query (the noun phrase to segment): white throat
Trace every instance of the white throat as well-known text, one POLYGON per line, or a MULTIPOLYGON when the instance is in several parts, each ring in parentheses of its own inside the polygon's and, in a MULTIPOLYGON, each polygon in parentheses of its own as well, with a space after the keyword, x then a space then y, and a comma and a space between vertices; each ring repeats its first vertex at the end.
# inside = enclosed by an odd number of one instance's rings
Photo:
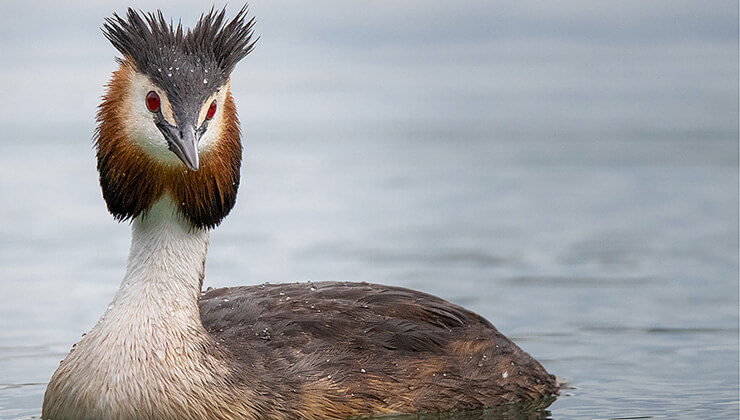
POLYGON ((196 330, 204 331, 200 319, 198 304, 203 275, 209 235, 208 231, 194 228, 179 215, 171 198, 165 194, 147 213, 136 218, 132 226, 132 238, 126 273, 119 289, 105 313, 90 334, 94 336, 97 329, 109 338, 118 336, 130 346, 134 344, 160 355, 176 346, 185 345, 177 339, 196 330))
POLYGON ((145 215, 137 217, 133 222, 131 247, 125 276, 120 287, 102 321, 107 321, 107 317, 126 316, 127 312, 147 316, 150 322, 157 318, 171 318, 171 316, 195 316, 199 324, 198 300, 203 277, 209 234, 207 230, 195 229, 178 214, 170 196, 163 196, 145 215))
POLYGON ((148 407, 154 413, 169 409, 167 401, 187 400, 194 389, 225 373, 223 364, 204 353, 204 346, 212 345, 212 340, 201 324, 198 306, 209 234, 207 230, 195 229, 178 214, 172 200, 166 196, 159 200, 147 214, 136 218, 133 223, 131 249, 126 273, 120 288, 105 313, 94 327, 73 349, 54 374, 47 388, 44 405, 44 418, 131 418, 138 417, 128 412, 134 407, 148 407))

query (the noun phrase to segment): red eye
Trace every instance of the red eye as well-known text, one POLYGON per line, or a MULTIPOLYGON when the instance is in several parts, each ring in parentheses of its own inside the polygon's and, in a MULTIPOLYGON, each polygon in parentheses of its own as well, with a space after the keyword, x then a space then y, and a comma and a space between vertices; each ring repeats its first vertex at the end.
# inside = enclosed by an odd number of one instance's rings
POLYGON ((154 91, 150 91, 146 96, 146 105, 149 111, 153 113, 159 112, 160 108, 160 99, 158 94, 154 91))
POLYGON ((216 100, 213 100, 213 101, 209 107, 209 108, 206 115, 206 119, 211 119, 214 117, 216 110, 217 107, 216 100))

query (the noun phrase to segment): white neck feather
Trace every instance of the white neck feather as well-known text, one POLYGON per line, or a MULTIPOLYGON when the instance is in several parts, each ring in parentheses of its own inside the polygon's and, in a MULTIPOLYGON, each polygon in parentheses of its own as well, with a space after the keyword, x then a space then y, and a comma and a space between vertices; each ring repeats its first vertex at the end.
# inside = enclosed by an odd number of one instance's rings
POLYGON ((171 199, 165 195, 146 215, 137 217, 133 222, 131 249, 126 273, 120 288, 105 313, 91 331, 73 348, 52 377, 45 396, 43 418, 161 418, 163 413, 172 411, 172 401, 188 401, 191 394, 205 383, 227 374, 222 362, 204 353, 204 347, 212 340, 201 324, 198 304, 209 235, 207 230, 194 229, 178 214, 171 199))
POLYGON ((100 323, 116 323, 135 314, 139 317, 146 316, 150 322, 168 320, 167 324, 171 327, 175 317, 196 318, 199 325, 198 300, 202 281, 209 234, 207 230, 195 229, 176 213, 176 209, 168 195, 157 202, 146 215, 137 217, 133 222, 131 248, 126 273, 121 286, 100 323))

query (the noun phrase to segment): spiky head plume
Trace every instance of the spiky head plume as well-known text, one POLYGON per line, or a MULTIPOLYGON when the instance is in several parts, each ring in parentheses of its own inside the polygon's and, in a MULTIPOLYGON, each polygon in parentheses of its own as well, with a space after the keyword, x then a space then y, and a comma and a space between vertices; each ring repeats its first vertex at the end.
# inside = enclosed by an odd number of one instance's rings
POLYGON ((172 70, 176 68, 184 70, 180 74, 180 88, 204 90, 224 84, 237 63, 252 51, 256 41, 253 37, 254 18, 247 20, 247 5, 245 5, 230 22, 225 22, 225 8, 219 11, 213 9, 202 15, 193 28, 184 30, 180 21, 176 26, 166 21, 161 11, 154 13, 146 13, 129 8, 124 18, 114 13, 112 17, 106 19, 102 29, 105 36, 135 69, 150 76, 154 82, 166 88, 172 75, 172 70))
POLYGON ((181 24, 168 23, 161 12, 146 13, 128 9, 125 19, 115 14, 104 22, 103 33, 123 56, 120 68, 114 73, 99 109, 96 145, 101 188, 109 210, 117 220, 129 220, 146 214, 155 202, 167 193, 178 206, 178 212, 196 228, 214 228, 229 213, 235 202, 240 177, 241 149, 239 123, 229 87, 229 77, 236 64, 250 52, 254 45, 252 30, 254 19, 246 20, 247 10, 245 5, 230 22, 225 21, 225 10, 204 13, 193 28, 184 30, 181 24), (156 153, 172 153, 171 158, 176 160, 173 145, 182 144, 184 133, 190 133, 200 160, 200 167, 190 171, 182 164, 174 164, 156 153), (167 100, 170 117, 164 115, 164 102, 157 102, 156 111, 146 105, 147 90, 160 90, 162 101, 167 100), (217 104, 217 112, 204 120, 198 120, 202 109, 209 109, 209 103, 217 104), (199 142, 209 135, 211 139, 209 145, 200 146, 199 142))

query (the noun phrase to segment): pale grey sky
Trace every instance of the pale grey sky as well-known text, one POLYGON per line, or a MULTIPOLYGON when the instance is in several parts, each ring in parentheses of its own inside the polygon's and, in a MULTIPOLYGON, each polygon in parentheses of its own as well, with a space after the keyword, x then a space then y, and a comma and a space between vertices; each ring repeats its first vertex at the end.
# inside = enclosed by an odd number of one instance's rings
MULTIPOLYGON (((256 49, 235 71, 233 87, 243 122, 255 131, 286 130, 323 132, 333 130, 456 130, 462 126, 471 133, 489 134, 572 136, 619 136, 623 133, 644 132, 646 136, 703 135, 726 137, 737 131, 738 104, 738 4, 733 1, 502 1, 406 1, 351 2, 341 1, 271 1, 251 1, 251 13, 257 17, 256 33, 262 37, 256 49)), ((165 15, 190 25, 210 5, 200 2, 76 2, 14 2, 5 4, 0 19, 0 97, 0 124, 92 124, 95 108, 114 64, 115 52, 98 30, 104 18, 114 11, 122 13, 129 4, 147 11, 159 6, 165 15)))

